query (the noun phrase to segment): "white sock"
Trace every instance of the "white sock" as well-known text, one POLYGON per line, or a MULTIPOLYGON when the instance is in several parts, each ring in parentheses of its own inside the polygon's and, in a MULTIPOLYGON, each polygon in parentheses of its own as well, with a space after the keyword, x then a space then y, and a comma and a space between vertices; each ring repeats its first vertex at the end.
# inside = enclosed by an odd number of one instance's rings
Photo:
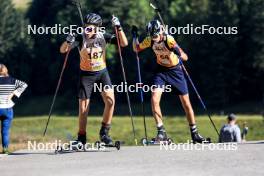
POLYGON ((190 129, 192 133, 197 132, 197 127, 194 123, 194 125, 190 125, 190 129))
POLYGON ((157 127, 159 127, 163 126, 163 123, 161 122, 160 121, 157 125, 157 127))

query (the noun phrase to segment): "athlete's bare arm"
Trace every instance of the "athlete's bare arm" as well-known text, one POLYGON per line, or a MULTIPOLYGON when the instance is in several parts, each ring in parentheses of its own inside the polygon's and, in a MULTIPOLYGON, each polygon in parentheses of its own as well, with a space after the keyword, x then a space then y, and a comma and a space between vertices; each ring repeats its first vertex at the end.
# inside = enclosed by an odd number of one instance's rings
POLYGON ((183 61, 187 61, 188 59, 188 55, 180 48, 181 57, 183 61))
POLYGON ((128 41, 126 36, 124 32, 123 31, 123 30, 119 31, 118 30, 118 34, 120 38, 120 43, 121 47, 126 47, 128 45, 128 41))
POLYGON ((177 43, 173 38, 172 44, 173 42, 173 46, 172 46, 176 52, 177 55, 181 56, 181 58, 183 61, 187 61, 188 60, 188 56, 187 55, 177 43))

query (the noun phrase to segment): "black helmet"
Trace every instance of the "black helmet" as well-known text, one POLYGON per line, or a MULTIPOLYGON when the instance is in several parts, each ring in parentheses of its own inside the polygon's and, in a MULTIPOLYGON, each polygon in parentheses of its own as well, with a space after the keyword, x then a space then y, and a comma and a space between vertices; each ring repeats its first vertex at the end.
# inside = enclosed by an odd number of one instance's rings
POLYGON ((146 28, 147 32, 150 36, 153 36, 161 33, 162 32, 162 28, 161 23, 157 20, 153 20, 149 22, 146 28))
POLYGON ((92 13, 90 13, 86 15, 85 19, 84 23, 85 21, 85 24, 90 24, 98 26, 101 26, 102 24, 102 19, 98 14, 92 13))

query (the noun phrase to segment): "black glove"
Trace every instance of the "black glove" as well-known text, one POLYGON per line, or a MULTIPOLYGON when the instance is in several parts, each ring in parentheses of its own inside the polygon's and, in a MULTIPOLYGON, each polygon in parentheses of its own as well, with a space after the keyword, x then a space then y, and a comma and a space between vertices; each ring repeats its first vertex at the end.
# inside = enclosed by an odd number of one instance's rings
POLYGON ((132 25, 132 31, 131 29, 132 36, 133 38, 137 38, 138 36, 138 28, 134 25, 132 25))
POLYGON ((77 35, 73 33, 72 35, 70 32, 66 38, 67 43, 72 44, 74 41, 75 43, 76 36, 77 35))

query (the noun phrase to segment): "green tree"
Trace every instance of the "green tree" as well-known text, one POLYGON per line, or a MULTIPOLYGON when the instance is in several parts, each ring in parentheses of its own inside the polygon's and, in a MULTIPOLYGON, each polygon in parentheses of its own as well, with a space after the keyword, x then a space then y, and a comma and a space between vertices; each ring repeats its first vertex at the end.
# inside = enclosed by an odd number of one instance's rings
POLYGON ((30 66, 32 62, 32 57, 31 53, 32 49, 32 41, 30 37, 25 33, 24 27, 29 23, 24 19, 24 15, 20 12, 15 9, 11 1, 12 0, 1 0, 0 7, 2 9, 0 12, 0 62, 5 64, 9 67, 9 72, 16 77, 29 81, 31 76, 31 71, 30 66))
POLYGON ((21 18, 14 8, 14 7, 10 0, 2 0, 0 4, 0 8, 2 9, 0 12, 0 56, 3 59, 7 60, 9 58, 2 57, 8 55, 20 40, 21 38, 21 30, 18 29, 21 29, 20 23, 18 23, 16 22, 21 20, 21 18))
POLYGON ((260 0, 246 0, 248 1, 237 0, 237 10, 239 33, 239 37, 236 44, 237 48, 237 56, 240 60, 239 66, 240 70, 239 84, 238 87, 241 88, 241 95, 247 95, 249 91, 250 93, 247 97, 243 96, 242 100, 246 99, 250 99, 261 100, 261 96, 264 101, 264 84, 263 80, 264 74, 264 44, 263 40, 264 36, 264 1, 260 0))

